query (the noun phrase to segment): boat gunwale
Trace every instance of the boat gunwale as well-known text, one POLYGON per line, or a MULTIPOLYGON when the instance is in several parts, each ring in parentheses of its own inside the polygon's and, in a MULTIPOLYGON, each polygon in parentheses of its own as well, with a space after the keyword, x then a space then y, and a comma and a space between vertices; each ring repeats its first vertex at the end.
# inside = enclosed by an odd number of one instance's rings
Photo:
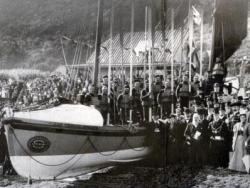
POLYGON ((146 135, 147 129, 144 127, 136 127, 136 131, 134 132, 129 131, 129 129, 119 125, 113 126, 89 126, 74 124, 63 123, 34 120, 27 119, 23 118, 19 118, 11 117, 10 118, 6 118, 2 120, 2 123, 6 125, 6 124, 10 124, 14 129, 19 129, 33 131, 48 132, 52 132, 66 134, 71 134, 101 136, 137 136, 146 135))

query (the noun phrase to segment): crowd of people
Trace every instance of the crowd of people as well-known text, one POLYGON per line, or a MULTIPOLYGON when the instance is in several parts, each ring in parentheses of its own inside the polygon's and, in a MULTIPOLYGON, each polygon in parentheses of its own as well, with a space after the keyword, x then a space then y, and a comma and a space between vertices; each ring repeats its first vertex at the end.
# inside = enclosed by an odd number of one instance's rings
POLYGON ((52 103, 59 97, 66 98, 73 103, 77 103, 96 107, 102 113, 104 120, 104 125, 111 124, 116 125, 127 124, 131 122, 136 123, 143 126, 150 122, 167 127, 167 145, 166 150, 168 163, 185 162, 192 164, 209 164, 215 166, 229 167, 229 169, 244 172, 248 171, 245 166, 242 159, 244 156, 249 154, 250 134, 250 123, 249 99, 232 94, 230 87, 225 87, 215 79, 211 82, 210 77, 202 80, 198 75, 194 75, 190 84, 189 79, 189 75, 186 71, 180 79, 174 81, 174 87, 171 87, 171 79, 167 77, 164 81, 162 75, 156 75, 152 83, 150 92, 149 81, 138 77, 133 79, 133 87, 131 88, 127 81, 115 76, 109 84, 107 75, 102 76, 101 84, 97 87, 92 86, 91 81, 80 75, 73 81, 66 76, 60 75, 61 76, 52 75, 46 78, 41 78, 26 80, 19 82, 11 80, 0 80, 0 86, 1 90, 0 94, 2 99, 8 98, 13 106, 18 110, 24 109, 34 105, 39 106, 52 103))

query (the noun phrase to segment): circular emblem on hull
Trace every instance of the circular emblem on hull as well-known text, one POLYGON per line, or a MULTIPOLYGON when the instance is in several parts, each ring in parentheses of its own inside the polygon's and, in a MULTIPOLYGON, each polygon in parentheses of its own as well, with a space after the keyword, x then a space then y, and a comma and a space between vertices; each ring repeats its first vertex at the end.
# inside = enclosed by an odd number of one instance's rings
POLYGON ((30 138, 27 144, 28 148, 33 152, 37 153, 41 153, 47 151, 49 148, 51 144, 49 140, 46 137, 42 136, 36 136, 31 138, 30 138))

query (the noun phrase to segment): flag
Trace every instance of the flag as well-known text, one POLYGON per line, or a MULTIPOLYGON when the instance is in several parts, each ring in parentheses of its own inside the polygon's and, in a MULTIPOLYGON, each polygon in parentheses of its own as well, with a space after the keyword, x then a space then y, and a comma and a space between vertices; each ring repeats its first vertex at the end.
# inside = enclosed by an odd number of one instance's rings
POLYGON ((197 72, 195 71, 199 70, 200 65, 200 61, 198 57, 198 53, 197 55, 198 49, 194 46, 194 42, 193 45, 192 52, 190 52, 190 48, 188 43, 186 43, 183 48, 185 55, 187 58, 187 59, 191 58, 191 65, 192 71, 197 72))
POLYGON ((201 23, 201 16, 198 10, 193 6, 192 6, 193 20, 196 25, 200 25, 201 23))

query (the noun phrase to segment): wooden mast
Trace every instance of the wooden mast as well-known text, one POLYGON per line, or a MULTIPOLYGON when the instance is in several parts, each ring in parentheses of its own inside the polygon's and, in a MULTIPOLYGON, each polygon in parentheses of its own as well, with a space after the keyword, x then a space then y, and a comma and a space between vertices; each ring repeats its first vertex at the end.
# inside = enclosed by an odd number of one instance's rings
POLYGON ((189 0, 189 92, 191 92, 191 87, 192 75, 191 71, 192 73, 192 61, 193 45, 193 13, 191 9, 192 2, 191 1, 193 0, 189 0))
MULTIPOLYGON (((114 15, 114 1, 112 0, 111 7, 112 5, 111 9, 110 30, 110 40, 109 57, 108 74, 108 104, 110 107, 110 102, 111 86, 111 67, 113 63, 113 31, 114 15)), ((110 123, 110 112, 108 112, 107 117, 107 125, 111 124, 110 123)))
POLYGON ((204 33, 203 35, 204 31, 203 33, 204 21, 204 11, 202 7, 201 14, 201 21, 200 36, 200 77, 202 76, 203 68, 203 37, 204 33))
MULTIPOLYGON (((133 47, 133 43, 134 31, 134 16, 135 12, 134 7, 135 3, 134 0, 131 0, 131 23, 130 40, 130 97, 132 97, 133 81, 133 49, 134 51, 133 47)), ((130 109, 130 121, 132 124, 132 109, 130 109)))
POLYGON ((212 29, 211 42, 212 40, 211 45, 211 50, 209 62, 209 72, 213 73, 212 72, 214 59, 214 48, 215 42, 214 44, 215 40, 214 42, 215 32, 215 14, 216 0, 214 0, 214 5, 213 16, 212 25, 212 29))
POLYGON ((102 36, 103 20, 103 9, 104 1, 102 0, 98 0, 98 9, 97 20, 96 31, 95 48, 95 59, 94 64, 93 81, 93 86, 95 89, 95 93, 99 92, 98 91, 98 83, 99 65, 100 61, 99 56, 100 58, 101 41, 102 36))
POLYGON ((166 27, 165 29, 166 25, 166 0, 161 0, 161 26, 162 40, 163 56, 164 72, 164 81, 166 81, 166 54, 165 50, 166 46, 165 44, 166 36, 165 31, 166 27))
MULTIPOLYGON (((152 93, 152 59, 153 43, 153 39, 152 26, 153 28, 152 20, 153 22, 152 17, 152 8, 150 5, 148 8, 148 19, 149 17, 148 26, 149 26, 148 31, 150 37, 149 40, 149 44, 148 57, 149 77, 149 93, 152 93)), ((152 122, 152 108, 150 105, 149 110, 149 122, 152 122)), ((152 97, 152 95, 150 95, 150 100, 152 97)))
POLYGON ((173 101, 174 97, 173 99, 174 89, 174 10, 175 9, 171 8, 171 91, 172 95, 171 93, 172 97, 171 108, 171 113, 174 113, 174 99, 173 101))
POLYGON ((143 63, 144 67, 144 88, 146 88, 146 72, 147 68, 146 67, 148 60, 148 52, 147 54, 148 47, 148 43, 147 45, 148 41, 148 6, 146 6, 145 9, 145 39, 144 37, 145 43, 145 59, 143 63))

